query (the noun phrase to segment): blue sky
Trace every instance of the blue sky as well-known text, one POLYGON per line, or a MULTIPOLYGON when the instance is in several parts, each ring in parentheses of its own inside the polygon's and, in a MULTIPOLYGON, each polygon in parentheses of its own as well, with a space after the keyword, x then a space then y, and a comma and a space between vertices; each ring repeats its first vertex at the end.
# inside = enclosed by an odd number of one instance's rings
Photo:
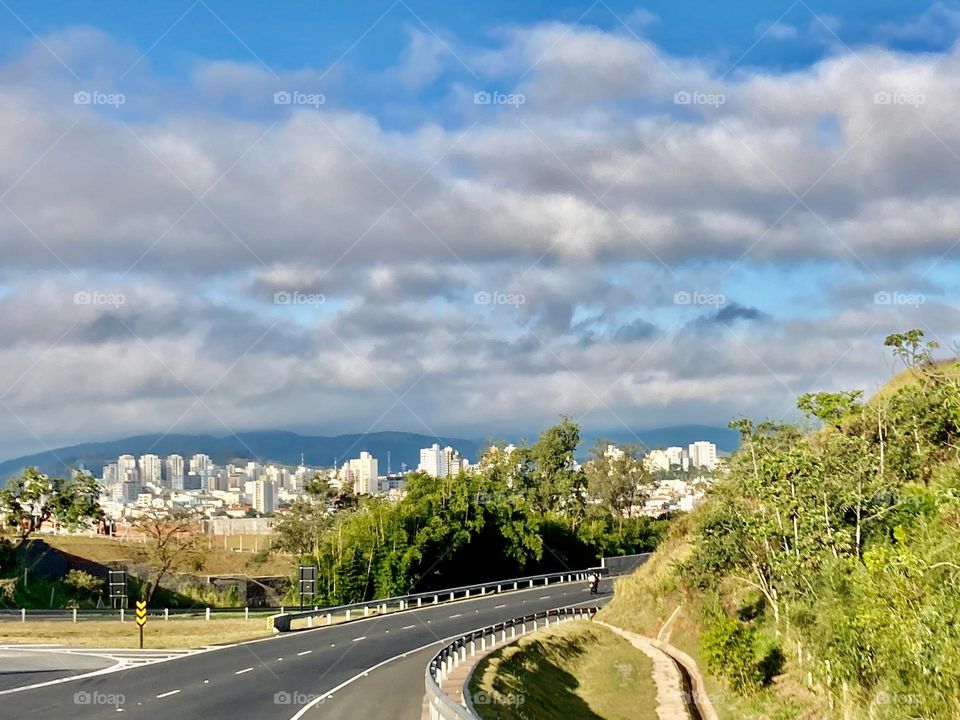
POLYGON ((3 2, 0 14, 0 334, 1 456, 129 432, 285 428, 329 433, 400 428, 435 435, 529 434, 566 412, 596 433, 695 422, 723 425, 730 416, 795 417, 794 396, 809 390, 877 387, 893 370, 881 344, 885 334, 919 326, 946 348, 959 333, 960 91, 960 2, 597 3, 283 2, 3 2))

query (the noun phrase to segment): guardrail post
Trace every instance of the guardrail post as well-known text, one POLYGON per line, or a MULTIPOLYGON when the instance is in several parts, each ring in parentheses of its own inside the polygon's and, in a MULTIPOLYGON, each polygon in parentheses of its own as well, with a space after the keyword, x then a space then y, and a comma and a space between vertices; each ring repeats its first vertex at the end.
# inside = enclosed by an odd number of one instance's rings
POLYGON ((332 613, 327 612, 329 613, 326 614, 327 626, 332 625, 332 613))
POLYGON ((547 586, 549 583, 549 577, 545 578, 544 579, 544 586, 547 586))
POLYGON ((453 601, 455 597, 455 593, 454 592, 450 592, 450 596, 448 600, 453 601))
POLYGON ((533 622, 533 629, 535 632, 538 628, 538 621, 535 619, 533 622))
POLYGON ((491 648, 496 647, 496 632, 492 630, 491 635, 491 648))
POLYGON ((249 620, 249 607, 245 607, 244 609, 245 615, 245 620, 249 620))
POLYGON ((506 640, 506 630, 505 628, 501 630, 501 642, 505 642, 506 640))
POLYGON ((121 607, 120 610, 120 621, 123 622, 124 622, 124 608, 121 607))
POLYGON ((21 612, 21 622, 25 622, 26 618, 26 609, 22 607, 21 612))
POLYGON ((475 656, 476 647, 475 646, 475 640, 471 640, 470 643, 470 656, 473 657, 475 656))
POLYGON ((422 598, 418 597, 417 600, 417 607, 421 607, 422 605, 422 598))
POLYGON ((481 652, 484 652, 486 649, 486 636, 482 634, 481 639, 481 652))
POLYGON ((486 588, 485 587, 481 587, 481 595, 485 595, 486 588))
POLYGON ((534 585, 534 581, 531 579, 529 582, 529 587, 533 587, 534 585))
POLYGON ((516 590, 518 589, 518 583, 515 581, 513 584, 513 589, 516 590))
POLYGON ((460 660, 463 662, 467 661, 466 660, 466 648, 465 646, 461 646, 460 651, 460 660))
POLYGON ((511 625, 511 638, 515 638, 516 636, 516 627, 513 625, 511 625))
POLYGON ((168 621, 169 619, 169 610, 168 608, 164 608, 164 621, 168 621))
POLYGON ((364 606, 363 609, 363 613, 364 617, 367 617, 369 612, 369 608, 366 606, 364 606))
POLYGON ((437 604, 438 600, 438 596, 436 595, 434 595, 433 598, 433 604, 437 604))
POLYGON ((521 635, 525 635, 527 631, 526 622, 521 623, 521 635))
POLYGON ((497 586, 497 593, 501 593, 501 586, 499 583, 497 586))
POLYGON ((284 606, 281 606, 280 609, 280 614, 284 614, 284 606))
POLYGON ((308 629, 313 627, 313 616, 308 616, 307 619, 307 625, 308 629))
POLYGON ((210 619, 211 612, 209 607, 207 607, 205 611, 205 618, 208 622, 210 619))
POLYGON ((73 607, 72 614, 72 620, 75 624, 77 621, 77 609, 73 607))
POLYGON ((349 608, 346 611, 346 615, 345 619, 348 621, 350 620, 351 612, 349 608))

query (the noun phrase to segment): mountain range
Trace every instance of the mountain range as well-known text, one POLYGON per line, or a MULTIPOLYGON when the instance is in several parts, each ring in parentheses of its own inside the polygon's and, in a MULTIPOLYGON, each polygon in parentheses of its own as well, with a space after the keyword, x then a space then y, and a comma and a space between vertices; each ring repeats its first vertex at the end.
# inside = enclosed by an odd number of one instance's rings
MULTIPOLYGON (((307 466, 329 466, 365 451, 377 457, 381 474, 386 472, 389 451, 391 471, 399 471, 402 464, 414 469, 419 462, 419 450, 435 443, 453 446, 472 462, 487 442, 483 440, 446 437, 435 437, 405 432, 383 432, 329 436, 312 436, 283 431, 258 431, 225 436, 182 434, 148 434, 107 441, 85 443, 14 458, 0 462, 0 481, 18 474, 26 467, 36 467, 46 474, 61 475, 69 468, 82 467, 100 476, 104 465, 115 461, 120 454, 140 455, 150 453, 160 455, 179 454, 187 458, 197 453, 206 453, 218 465, 256 459, 265 463, 273 462, 288 465, 298 465, 302 453, 307 466)), ((600 439, 618 443, 642 441, 649 448, 688 444, 696 440, 707 440, 715 443, 721 452, 730 452, 738 446, 739 436, 735 431, 711 426, 687 425, 635 432, 585 433, 578 454, 579 459, 587 457, 590 448, 600 439)))

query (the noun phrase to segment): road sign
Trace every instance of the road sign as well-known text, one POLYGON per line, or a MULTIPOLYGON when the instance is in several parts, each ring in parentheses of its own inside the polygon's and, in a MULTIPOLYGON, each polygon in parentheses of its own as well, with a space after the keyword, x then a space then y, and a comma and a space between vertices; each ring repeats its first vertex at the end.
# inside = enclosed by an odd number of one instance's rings
POLYGON ((136 622, 139 627, 140 641, 140 648, 143 649, 143 628, 147 621, 147 602, 139 599, 136 603, 136 610, 135 612, 136 622))
POLYGON ((127 573, 123 570, 109 570, 109 581, 108 594, 113 608, 123 608, 127 607, 128 596, 127 595, 127 573))
POLYGON ((314 566, 299 566, 299 583, 300 605, 302 611, 304 604, 306 598, 314 599, 316 595, 316 578, 317 568, 314 566))

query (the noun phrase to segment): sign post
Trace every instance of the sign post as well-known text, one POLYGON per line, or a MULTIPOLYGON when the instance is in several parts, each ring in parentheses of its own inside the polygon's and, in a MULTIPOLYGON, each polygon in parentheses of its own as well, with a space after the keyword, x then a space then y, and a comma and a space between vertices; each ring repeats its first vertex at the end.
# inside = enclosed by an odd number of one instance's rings
POLYGON ((300 605, 300 610, 303 611, 305 598, 313 599, 316 595, 316 574, 317 570, 315 566, 299 566, 299 583, 300 605))
POLYGON ((139 646, 143 650, 144 626, 147 621, 147 603, 143 600, 136 600, 136 622, 139 627, 139 637, 140 641, 139 646))
POLYGON ((109 570, 109 582, 108 595, 113 609, 123 608, 127 608, 127 573, 123 570, 109 570))

